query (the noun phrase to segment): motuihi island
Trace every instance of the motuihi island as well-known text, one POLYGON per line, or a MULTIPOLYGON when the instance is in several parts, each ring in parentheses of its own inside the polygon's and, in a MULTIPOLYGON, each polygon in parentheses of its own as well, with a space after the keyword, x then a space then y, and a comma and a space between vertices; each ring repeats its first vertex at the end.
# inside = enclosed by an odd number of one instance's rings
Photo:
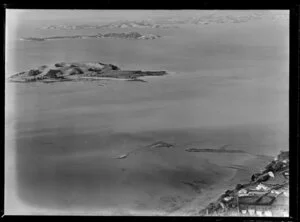
POLYGON ((94 80, 101 80, 109 78, 114 79, 122 79, 130 81, 143 81, 138 77, 153 76, 160 76, 168 74, 166 71, 152 71, 130 70, 122 70, 118 67, 114 65, 110 64, 106 64, 99 62, 72 63, 62 62, 49 65, 44 65, 37 68, 15 74, 10 77, 9 80, 15 82, 52 82, 71 81, 94 80))

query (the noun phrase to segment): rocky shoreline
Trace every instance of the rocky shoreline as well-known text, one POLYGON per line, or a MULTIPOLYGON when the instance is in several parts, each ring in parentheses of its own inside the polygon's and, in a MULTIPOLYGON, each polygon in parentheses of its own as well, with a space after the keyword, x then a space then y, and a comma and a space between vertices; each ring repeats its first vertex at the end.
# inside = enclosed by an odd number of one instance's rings
POLYGON ((231 190, 228 190, 223 194, 214 202, 210 204, 199 212, 199 216, 258 216, 267 217, 271 216, 284 217, 288 217, 289 213, 289 151, 281 151, 279 155, 265 167, 265 169, 258 173, 252 175, 249 183, 243 184, 237 184, 235 188, 231 190))
POLYGON ((160 76, 168 74, 166 71, 152 71, 130 70, 122 70, 118 67, 114 65, 110 64, 106 64, 99 62, 73 63, 66 63, 62 62, 51 65, 44 65, 37 68, 15 74, 8 79, 13 82, 42 82, 47 83, 52 82, 75 81, 101 80, 109 78, 114 79, 119 79, 131 81, 138 81, 145 82, 138 78, 148 76, 160 76))

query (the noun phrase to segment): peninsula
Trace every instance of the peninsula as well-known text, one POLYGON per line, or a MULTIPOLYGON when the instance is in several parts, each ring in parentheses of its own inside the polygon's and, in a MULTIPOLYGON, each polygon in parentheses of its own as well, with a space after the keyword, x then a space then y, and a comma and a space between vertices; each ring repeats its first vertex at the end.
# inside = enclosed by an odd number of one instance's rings
POLYGON ((160 76, 168 74, 166 71, 152 71, 130 70, 122 70, 118 67, 114 65, 110 64, 106 64, 99 62, 73 63, 68 63, 62 62, 50 65, 44 65, 37 68, 15 74, 10 77, 9 80, 15 82, 52 82, 71 81, 94 80, 101 80, 109 78, 115 79, 134 80, 139 80, 138 77, 149 76, 160 76))

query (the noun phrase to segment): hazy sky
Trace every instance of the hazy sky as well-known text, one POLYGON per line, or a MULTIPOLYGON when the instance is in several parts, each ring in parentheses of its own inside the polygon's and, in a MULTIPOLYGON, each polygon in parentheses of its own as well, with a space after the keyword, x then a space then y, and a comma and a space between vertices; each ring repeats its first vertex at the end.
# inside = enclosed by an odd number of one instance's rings
POLYGON ((8 9, 8 15, 14 16, 20 16, 24 19, 29 20, 49 20, 66 19, 71 18, 80 20, 81 19, 93 18, 93 19, 97 18, 102 19, 138 19, 148 17, 157 16, 174 15, 198 15, 202 14, 211 13, 216 10, 26 10, 8 9))

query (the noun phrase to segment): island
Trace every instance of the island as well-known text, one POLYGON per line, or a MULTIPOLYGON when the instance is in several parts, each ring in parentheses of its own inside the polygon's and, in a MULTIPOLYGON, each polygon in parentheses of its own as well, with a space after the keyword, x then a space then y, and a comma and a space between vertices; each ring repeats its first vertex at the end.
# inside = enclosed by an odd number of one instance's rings
POLYGON ((91 25, 87 24, 73 25, 53 25, 41 27, 40 29, 53 30, 72 30, 89 29, 93 29, 110 28, 108 29, 117 28, 141 28, 158 29, 179 28, 176 26, 172 26, 164 24, 159 24, 153 21, 145 20, 141 20, 143 21, 119 21, 106 24, 102 25, 91 25))
POLYGON ((99 62, 91 62, 79 63, 80 62, 69 63, 61 62, 50 65, 44 65, 37 68, 15 74, 10 77, 9 80, 15 82, 50 82, 73 81, 92 80, 115 79, 120 79, 134 81, 134 80, 138 81, 139 77, 150 76, 162 76, 168 73, 165 71, 152 71, 130 70, 122 70, 118 67, 112 64, 106 64, 99 62))
POLYGON ((148 28, 152 29, 154 28, 159 29, 163 29, 178 28, 178 26, 171 25, 167 24, 160 24, 156 22, 150 20, 146 21, 147 20, 143 20, 141 21, 123 21, 111 23, 101 26, 101 28, 148 28))
POLYGON ((244 23, 249 21, 262 19, 264 17, 268 17, 272 20, 288 21, 289 15, 285 13, 271 13, 267 11, 252 12, 241 14, 237 13, 225 13, 221 12, 220 14, 215 11, 207 15, 193 16, 184 16, 180 17, 176 16, 172 17, 162 17, 153 19, 139 20, 121 20, 104 24, 79 24, 73 25, 69 24, 51 25, 41 27, 38 29, 49 30, 70 30, 93 29, 114 29, 118 28, 123 29, 129 28, 148 29, 165 29, 180 28, 183 24, 206 25, 212 24, 235 23, 244 23))
POLYGON ((44 41, 51 40, 70 39, 79 39, 104 38, 114 38, 125 39, 148 40, 160 38, 161 36, 153 34, 147 34, 143 35, 137 32, 129 32, 125 33, 106 33, 104 34, 100 33, 93 35, 80 35, 60 36, 40 37, 28 37, 22 38, 19 40, 30 41, 44 41))

